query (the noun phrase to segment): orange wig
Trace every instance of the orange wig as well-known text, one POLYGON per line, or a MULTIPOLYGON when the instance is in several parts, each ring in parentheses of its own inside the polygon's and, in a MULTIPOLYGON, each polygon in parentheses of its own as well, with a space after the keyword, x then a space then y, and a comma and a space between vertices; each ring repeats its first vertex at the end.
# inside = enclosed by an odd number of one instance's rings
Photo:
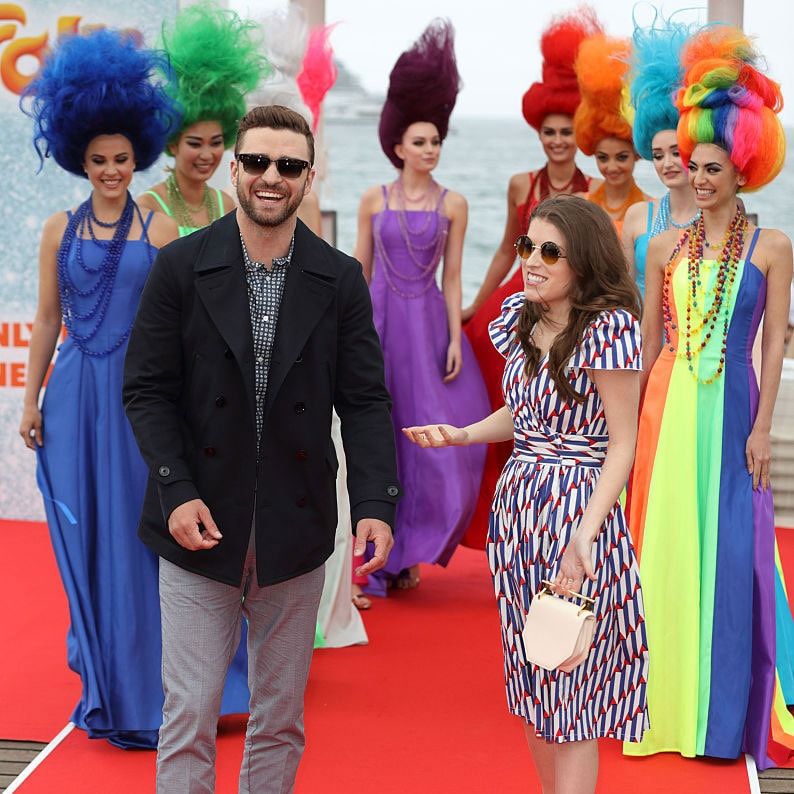
POLYGON ((575 66, 581 97, 581 101, 574 116, 574 131, 578 148, 587 155, 592 157, 600 141, 610 137, 632 142, 632 128, 622 112, 625 88, 624 79, 627 73, 630 59, 630 40, 613 38, 600 33, 585 40, 580 46, 575 66))

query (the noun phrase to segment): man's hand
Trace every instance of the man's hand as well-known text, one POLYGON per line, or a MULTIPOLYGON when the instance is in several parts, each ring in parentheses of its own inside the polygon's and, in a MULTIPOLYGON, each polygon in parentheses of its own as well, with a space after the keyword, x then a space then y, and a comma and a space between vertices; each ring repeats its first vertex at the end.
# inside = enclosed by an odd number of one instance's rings
POLYGON ((383 568, 387 561, 390 552, 394 544, 391 529, 386 523, 377 519, 363 518, 356 525, 356 538, 354 546, 354 556, 360 556, 364 554, 367 541, 372 541, 376 547, 373 557, 366 563, 356 569, 356 575, 365 576, 379 569, 383 568))
POLYGON ((170 533, 180 546, 192 551, 211 549, 217 546, 222 536, 210 513, 209 509, 201 499, 195 499, 180 505, 173 510, 168 520, 168 528, 170 533))

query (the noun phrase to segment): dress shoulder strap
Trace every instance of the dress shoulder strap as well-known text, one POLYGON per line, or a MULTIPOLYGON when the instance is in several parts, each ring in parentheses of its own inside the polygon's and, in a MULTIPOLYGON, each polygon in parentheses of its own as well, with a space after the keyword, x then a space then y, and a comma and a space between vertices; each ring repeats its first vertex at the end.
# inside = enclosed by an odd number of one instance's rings
POLYGON ((744 261, 748 262, 752 260, 752 255, 760 234, 761 227, 756 227, 748 249, 748 251, 744 261))
POLYGON ((144 237, 148 238, 148 229, 151 221, 155 214, 153 210, 150 210, 147 215, 142 224, 142 232, 141 237, 144 237))
POLYGON ((162 209, 164 213, 168 215, 169 217, 173 217, 173 214, 170 208, 157 192, 152 190, 144 191, 144 195, 150 195, 154 197, 162 209))
POLYGON ((223 216, 224 212, 223 193, 221 189, 215 187, 216 198, 217 202, 218 216, 219 217, 223 216))
POLYGON ((527 193, 527 197, 525 203, 528 204, 532 202, 534 194, 535 187, 538 180, 543 169, 538 170, 533 172, 532 171, 528 173, 529 181, 529 188, 527 193))
POLYGON ((647 223, 646 230, 649 235, 652 231, 654 214, 653 209, 653 201, 647 202, 648 206, 647 223))

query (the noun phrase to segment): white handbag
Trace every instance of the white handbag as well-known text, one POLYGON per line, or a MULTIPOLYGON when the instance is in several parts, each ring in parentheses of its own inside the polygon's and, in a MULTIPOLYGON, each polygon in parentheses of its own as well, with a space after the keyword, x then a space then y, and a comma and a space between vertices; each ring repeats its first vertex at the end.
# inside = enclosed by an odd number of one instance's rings
POLYGON ((542 589, 533 598, 526 616, 522 637, 526 660, 545 669, 570 672, 587 658, 593 642, 595 631, 594 599, 580 594, 571 593, 570 597, 580 600, 578 604, 559 596, 554 592, 552 583, 544 580, 542 589))

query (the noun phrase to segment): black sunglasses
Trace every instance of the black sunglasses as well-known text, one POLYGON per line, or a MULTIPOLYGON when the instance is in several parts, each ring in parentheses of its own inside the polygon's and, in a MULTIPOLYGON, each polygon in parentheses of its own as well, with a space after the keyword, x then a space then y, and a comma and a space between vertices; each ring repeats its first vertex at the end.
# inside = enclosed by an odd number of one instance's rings
POLYGON ((269 168, 271 163, 275 165, 280 176, 289 179, 296 179, 305 169, 310 168, 310 163, 304 160, 288 157, 282 157, 275 159, 263 154, 249 153, 239 153, 235 157, 242 165, 246 173, 253 176, 262 176, 269 168))
POLYGON ((567 258, 557 244, 551 241, 546 241, 539 245, 534 243, 528 235, 521 235, 516 240, 514 245, 519 257, 523 260, 529 259, 535 249, 539 249, 542 261, 548 265, 554 265, 561 258, 567 258))

